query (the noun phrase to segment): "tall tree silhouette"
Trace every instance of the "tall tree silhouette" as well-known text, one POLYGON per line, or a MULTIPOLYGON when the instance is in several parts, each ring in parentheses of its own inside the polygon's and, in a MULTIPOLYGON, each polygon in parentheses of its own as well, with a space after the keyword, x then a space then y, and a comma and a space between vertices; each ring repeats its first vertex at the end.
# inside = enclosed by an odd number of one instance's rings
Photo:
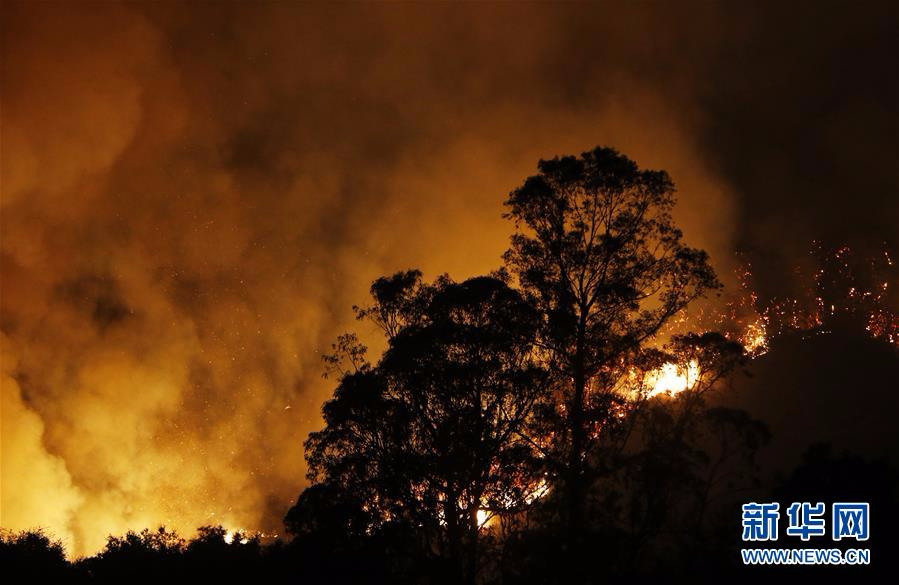
POLYGON ((334 397, 324 407, 325 429, 310 435, 306 445, 310 478, 357 502, 356 509, 365 511, 361 525, 358 514, 343 514, 356 529, 370 532, 389 524, 406 523, 430 540, 425 547, 437 550, 453 562, 455 576, 451 580, 473 582, 478 568, 478 534, 488 515, 515 511, 526 505, 538 480, 535 448, 521 436, 535 405, 545 397, 545 372, 536 365, 534 342, 540 314, 499 277, 478 277, 457 284, 444 276, 431 285, 422 284, 420 272, 412 271, 379 280, 372 286, 373 306, 356 310, 359 317, 377 323, 388 338, 388 348, 375 366, 364 361, 364 350, 352 336, 341 337, 327 363, 341 375, 334 397))
POLYGON ((704 252, 686 246, 670 215, 675 202, 674 185, 665 171, 641 170, 632 160, 610 148, 597 148, 581 155, 539 161, 537 175, 528 178, 506 201, 507 215, 517 226, 504 260, 544 317, 538 343, 550 353, 548 364, 553 372, 559 398, 546 462, 557 471, 566 491, 569 546, 578 552, 583 535, 586 489, 590 481, 590 453, 608 427, 616 424, 617 389, 646 343, 652 340, 671 317, 705 292, 720 286, 704 252))

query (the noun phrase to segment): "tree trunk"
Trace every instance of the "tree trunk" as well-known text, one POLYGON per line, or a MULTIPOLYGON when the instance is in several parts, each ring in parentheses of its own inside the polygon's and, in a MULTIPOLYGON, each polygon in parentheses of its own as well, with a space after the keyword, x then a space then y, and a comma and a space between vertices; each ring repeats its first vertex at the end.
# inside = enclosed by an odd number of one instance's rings
POLYGON ((455 572, 455 581, 462 582, 464 574, 463 549, 462 536, 463 526, 460 526, 459 509, 454 491, 447 494, 447 499, 444 503, 444 518, 446 526, 447 539, 448 543, 448 554, 455 572))
POLYGON ((570 407, 571 447, 569 455, 567 484, 568 498, 568 544, 570 559, 568 568, 575 572, 571 576, 576 575, 582 559, 582 548, 584 525, 585 501, 585 492, 583 468, 584 451, 586 443, 585 414, 584 409, 586 381, 583 370, 582 353, 579 342, 576 356, 573 394, 570 407))
POLYGON ((465 564, 465 581, 466 585, 475 585, 477 574, 478 544, 478 529, 477 508, 472 508, 468 511, 467 530, 469 538, 467 542, 465 564))
POLYGON ((570 412, 571 447, 568 464, 568 551, 569 555, 568 566, 568 583, 581 583, 584 552, 585 522, 587 489, 585 470, 585 458, 588 440, 587 431, 587 417, 585 409, 587 385, 586 360, 586 348, 587 310, 582 303, 579 307, 579 316, 576 334, 576 341, 573 363, 573 389, 570 412))

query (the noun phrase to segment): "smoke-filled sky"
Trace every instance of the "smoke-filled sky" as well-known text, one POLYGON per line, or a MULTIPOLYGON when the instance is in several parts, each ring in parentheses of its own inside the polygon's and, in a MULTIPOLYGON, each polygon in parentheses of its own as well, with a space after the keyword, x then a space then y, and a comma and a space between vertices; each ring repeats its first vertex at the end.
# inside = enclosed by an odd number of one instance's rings
POLYGON ((752 254, 772 295, 789 286, 791 259, 805 253, 812 239, 874 247, 896 239, 899 145, 896 7, 870 2, 749 3, 391 4, 3 2, 2 9, 2 233, 0 323, 2 334, 2 524, 6 528, 46 527, 66 540, 73 555, 95 552, 108 534, 163 523, 187 532, 204 523, 279 532, 284 513, 304 484, 302 440, 315 427, 330 384, 322 379, 320 357, 338 333, 355 327, 350 306, 364 301, 371 280, 409 266, 461 278, 497 268, 512 228, 501 216, 505 195, 534 172, 537 159, 611 144, 645 167, 668 169, 679 189, 678 219, 690 244, 706 248, 728 282, 736 248, 752 254))

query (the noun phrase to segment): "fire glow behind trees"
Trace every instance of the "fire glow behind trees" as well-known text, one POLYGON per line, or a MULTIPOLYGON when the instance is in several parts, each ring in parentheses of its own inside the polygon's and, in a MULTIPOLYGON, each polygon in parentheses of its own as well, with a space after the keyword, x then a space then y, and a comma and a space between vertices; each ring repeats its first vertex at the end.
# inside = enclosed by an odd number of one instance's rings
MULTIPOLYGON (((222 524, 234 543, 238 529, 284 536, 283 517, 307 483, 301 445, 310 432, 322 429, 321 406, 334 390, 334 380, 321 380, 321 357, 339 334, 355 327, 351 310, 376 278, 415 266, 430 280, 447 271, 458 283, 497 268, 510 239, 502 201, 542 160, 608 143, 647 168, 667 170, 679 188, 673 218, 690 246, 707 251, 724 290, 671 317, 655 350, 675 333, 720 331, 759 357, 782 335, 823 335, 840 322, 860 323, 867 336, 897 346, 896 237, 897 84, 895 10, 888 2, 857 10, 838 5, 653 5, 347 5, 133 2, 88 9, 75 3, 7 2, 2 4, 2 107, 0 113, 0 352, 2 356, 2 492, 0 526, 17 530, 40 526, 62 539, 72 556, 96 553, 111 535, 164 525, 188 537, 200 526, 222 524)), ((642 394, 664 400, 694 385, 694 365, 663 361, 639 375, 642 394)), ((377 356, 384 347, 372 330, 358 331, 377 356)))

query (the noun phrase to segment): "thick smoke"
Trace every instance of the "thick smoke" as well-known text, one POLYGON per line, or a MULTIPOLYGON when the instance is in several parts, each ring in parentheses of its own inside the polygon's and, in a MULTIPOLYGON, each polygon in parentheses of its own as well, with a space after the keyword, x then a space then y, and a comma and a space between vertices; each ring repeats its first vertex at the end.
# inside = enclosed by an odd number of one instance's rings
POLYGON ((349 306, 364 301, 368 284, 379 275, 410 267, 461 278, 497 267, 511 228, 501 217, 503 199, 544 157, 580 152, 599 144, 613 145, 646 167, 668 169, 680 190, 679 220, 691 244, 708 249, 722 274, 729 274, 734 201, 702 142, 707 65, 723 37, 714 5, 686 14, 599 6, 312 6, 291 4, 135 4, 4 3, 2 105, 2 526, 17 529, 41 525, 65 539, 73 555, 95 552, 108 534, 162 523, 188 533, 202 523, 278 532, 282 515, 305 483, 301 441, 319 424, 319 409, 330 388, 320 377, 320 356, 336 335, 354 326, 349 306))

